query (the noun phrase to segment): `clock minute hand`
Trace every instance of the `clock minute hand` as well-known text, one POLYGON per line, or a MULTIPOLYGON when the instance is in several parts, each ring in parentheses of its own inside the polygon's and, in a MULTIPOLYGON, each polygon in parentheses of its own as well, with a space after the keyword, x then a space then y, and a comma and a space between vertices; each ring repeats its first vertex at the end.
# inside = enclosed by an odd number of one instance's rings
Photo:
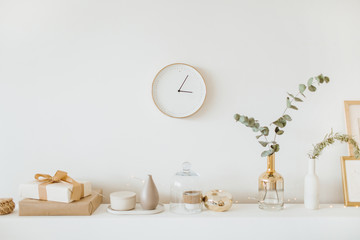
POLYGON ((191 91, 187 91, 179 90, 178 92, 192 93, 194 92, 191 91))
POLYGON ((178 90, 179 93, 180 91, 187 79, 189 75, 187 75, 183 82, 178 90))

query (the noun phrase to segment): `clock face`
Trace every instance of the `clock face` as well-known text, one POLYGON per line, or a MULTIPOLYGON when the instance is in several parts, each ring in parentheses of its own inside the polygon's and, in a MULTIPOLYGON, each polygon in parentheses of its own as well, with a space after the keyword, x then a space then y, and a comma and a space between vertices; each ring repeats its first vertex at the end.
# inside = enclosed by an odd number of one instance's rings
POLYGON ((160 111, 169 116, 179 118, 187 117, 197 112, 202 106, 206 96, 206 85, 200 73, 196 69, 189 65, 181 63, 172 64, 165 67, 157 74, 153 82, 152 93, 154 102, 160 111))

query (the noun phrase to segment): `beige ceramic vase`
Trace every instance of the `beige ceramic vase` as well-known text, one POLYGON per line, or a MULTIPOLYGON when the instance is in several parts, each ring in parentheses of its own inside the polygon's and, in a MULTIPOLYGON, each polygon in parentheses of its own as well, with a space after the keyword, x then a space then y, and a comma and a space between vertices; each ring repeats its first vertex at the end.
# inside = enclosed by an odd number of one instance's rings
POLYGON ((152 175, 148 175, 148 178, 144 186, 140 196, 140 201, 141 205, 144 210, 154 210, 157 206, 159 202, 159 196, 158 191, 154 182, 152 178, 152 175))

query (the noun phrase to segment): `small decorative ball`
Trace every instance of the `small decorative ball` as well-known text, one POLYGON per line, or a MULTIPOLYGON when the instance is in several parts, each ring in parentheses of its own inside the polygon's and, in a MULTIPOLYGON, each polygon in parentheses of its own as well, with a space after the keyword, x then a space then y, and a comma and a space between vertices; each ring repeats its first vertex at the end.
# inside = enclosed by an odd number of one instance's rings
POLYGON ((0 198, 0 215, 3 215, 8 214, 12 212, 13 212, 13 211, 15 207, 15 203, 14 203, 12 198, 0 198))
POLYGON ((211 190, 204 195, 204 204, 207 209, 214 211, 221 212, 226 211, 230 209, 232 205, 232 195, 228 192, 221 190, 211 190))

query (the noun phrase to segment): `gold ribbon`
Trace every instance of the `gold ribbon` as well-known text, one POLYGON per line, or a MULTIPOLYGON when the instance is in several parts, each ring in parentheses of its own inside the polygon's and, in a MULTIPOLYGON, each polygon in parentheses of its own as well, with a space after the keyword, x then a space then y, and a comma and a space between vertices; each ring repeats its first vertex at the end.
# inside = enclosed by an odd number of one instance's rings
POLYGON ((61 182, 65 182, 69 183, 73 186, 72 190, 71 199, 73 201, 79 200, 84 194, 84 185, 77 182, 75 180, 68 176, 66 172, 58 170, 55 174, 56 175, 52 176, 47 174, 37 174, 35 175, 35 179, 42 183, 38 185, 39 191, 39 199, 42 200, 47 200, 47 195, 46 186, 49 184, 61 182))

